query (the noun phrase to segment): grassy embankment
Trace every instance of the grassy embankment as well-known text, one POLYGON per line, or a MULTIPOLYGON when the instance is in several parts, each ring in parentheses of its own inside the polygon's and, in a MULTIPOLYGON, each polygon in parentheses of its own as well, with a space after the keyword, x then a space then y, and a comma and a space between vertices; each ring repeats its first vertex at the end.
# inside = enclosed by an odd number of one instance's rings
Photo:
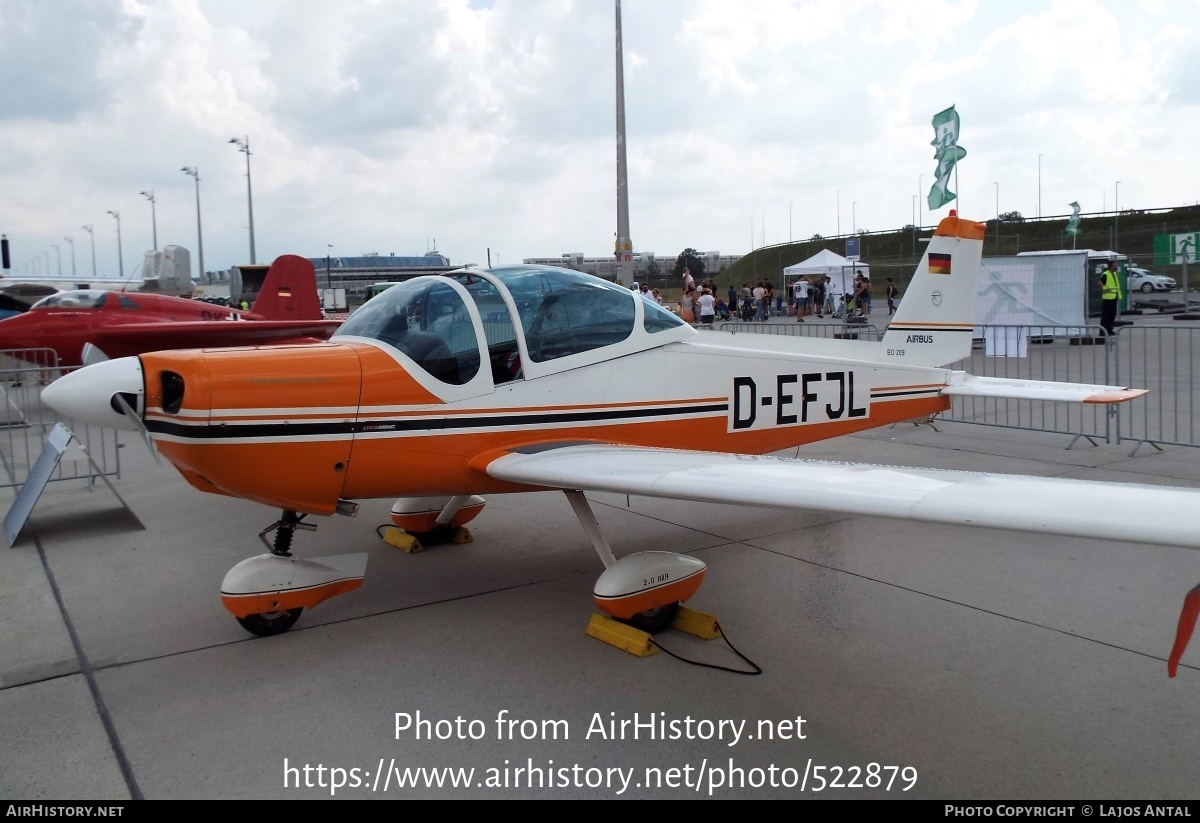
MULTIPOLYGON (((1082 232, 1075 240, 1074 247, 1080 249, 1115 250, 1130 257, 1134 264, 1182 280, 1182 266, 1156 263, 1153 253, 1153 235, 1163 233, 1182 233, 1200 230, 1200 205, 1173 209, 1122 212, 1118 215, 1083 215, 1080 225, 1082 232)), ((845 237, 787 243, 758 249, 715 276, 719 294, 724 296, 730 284, 739 285, 769 278, 778 292, 783 268, 805 260, 825 247, 842 255, 845 251, 845 237)), ((861 259, 870 265, 873 283, 879 284, 890 276, 904 292, 926 244, 920 241, 932 235, 933 226, 918 229, 861 234, 861 259)), ((1065 237, 1066 215, 997 225, 995 218, 988 221, 983 256, 1003 256, 1025 251, 1042 251, 1072 247, 1071 238, 1065 237)), ((681 291, 671 271, 665 271, 660 286, 665 301, 677 302, 681 291)), ((1200 264, 1189 264, 1189 289, 1195 291, 1200 285, 1200 264)))

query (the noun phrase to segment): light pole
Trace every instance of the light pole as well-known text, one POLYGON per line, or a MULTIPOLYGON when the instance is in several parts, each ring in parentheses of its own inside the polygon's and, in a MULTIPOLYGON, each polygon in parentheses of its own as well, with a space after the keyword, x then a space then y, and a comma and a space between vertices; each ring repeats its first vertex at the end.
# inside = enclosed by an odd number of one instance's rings
POLYGON ((57 275, 60 279, 62 275, 61 255, 60 246, 57 244, 52 244, 52 248, 56 251, 57 265, 57 275))
POLYGON ((1041 160, 1044 155, 1040 154, 1038 156, 1038 218, 1040 219, 1042 215, 1041 188, 1041 160))
POLYGON ((857 201, 852 201, 852 234, 857 234, 856 223, 856 209, 857 201))
POLYGON ((994 182, 996 197, 996 235, 997 241, 999 241, 1000 231, 1000 214, 999 210, 998 181, 994 182))
POLYGON ((200 199, 198 167, 182 167, 181 171, 193 177, 195 181, 197 216, 198 248, 199 266, 199 280, 203 282, 205 273, 204 266, 200 199))
POLYGON ((251 154, 248 135, 244 138, 231 138, 228 143, 235 144, 246 156, 246 168, 249 224, 250 264, 256 264, 253 211, 252 202, 250 157, 251 154))
POLYGON ((76 269, 76 262, 74 245, 73 240, 73 236, 64 237, 64 241, 68 242, 71 247, 71 261, 72 279, 77 278, 76 269))
POLYGON ((332 244, 327 244, 326 267, 326 289, 331 289, 331 252, 333 247, 332 244))
POLYGON ((156 207, 155 206, 156 202, 153 190, 148 191, 141 191, 141 195, 147 198, 151 204, 152 214, 153 250, 157 251, 156 207))
POLYGON ((119 212, 114 210, 109 210, 108 214, 112 215, 116 221, 117 228, 118 242, 119 268, 119 279, 124 280, 123 269, 123 255, 121 238, 120 217, 119 212))
POLYGON ((916 220, 916 214, 917 202, 918 196, 913 194, 913 201, 912 205, 913 209, 913 223, 914 229, 917 225, 916 220))
POLYGON ((93 270, 93 279, 95 279, 97 275, 96 262, 96 257, 94 235, 94 226, 89 224, 82 227, 82 229, 88 232, 91 239, 91 247, 93 270))
POLYGON ((1116 181, 1114 188, 1114 252, 1119 246, 1119 185, 1121 181, 1116 181))

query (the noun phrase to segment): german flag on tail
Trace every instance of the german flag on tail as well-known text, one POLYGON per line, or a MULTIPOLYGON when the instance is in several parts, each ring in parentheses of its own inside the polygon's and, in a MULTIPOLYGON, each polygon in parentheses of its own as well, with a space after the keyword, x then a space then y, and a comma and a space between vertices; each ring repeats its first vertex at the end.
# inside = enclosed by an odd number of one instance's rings
POLYGON ((951 255, 939 253, 928 253, 928 269, 931 274, 947 275, 951 274, 951 255))

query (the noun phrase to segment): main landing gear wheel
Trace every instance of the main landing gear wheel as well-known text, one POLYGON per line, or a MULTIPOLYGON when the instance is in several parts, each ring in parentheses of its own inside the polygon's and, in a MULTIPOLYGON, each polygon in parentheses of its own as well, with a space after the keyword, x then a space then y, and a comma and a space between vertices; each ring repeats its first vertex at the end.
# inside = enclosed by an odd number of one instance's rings
POLYGON ((261 637, 277 635, 285 632, 297 622, 303 611, 302 606, 293 609, 257 614, 253 614, 237 618, 240 625, 251 633, 261 637))
POLYGON ((622 621, 635 628, 650 634, 656 634, 670 627, 678 611, 680 603, 676 602, 636 614, 630 618, 622 621))

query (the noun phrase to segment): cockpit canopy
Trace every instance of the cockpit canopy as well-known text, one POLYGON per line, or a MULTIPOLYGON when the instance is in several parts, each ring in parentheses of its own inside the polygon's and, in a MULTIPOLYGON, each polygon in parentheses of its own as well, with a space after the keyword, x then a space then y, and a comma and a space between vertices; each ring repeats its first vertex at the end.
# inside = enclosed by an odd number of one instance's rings
POLYGON ((71 290, 50 295, 37 301, 31 308, 59 308, 90 309, 102 307, 106 302, 109 292, 101 290, 71 290))
POLYGON ((115 301, 118 308, 123 309, 137 309, 142 308, 135 300, 122 293, 91 289, 84 289, 59 292, 42 298, 32 305, 31 309, 52 308, 73 309, 86 310, 97 309, 107 306, 112 307, 115 301))
POLYGON ((529 265, 466 270, 439 276, 417 278, 397 284, 373 298, 346 320, 333 337, 360 337, 374 339, 396 348, 444 383, 460 386, 472 380, 481 368, 480 346, 463 291, 474 301, 483 326, 489 368, 496 384, 524 377, 523 361, 540 364, 620 344, 635 335, 639 304, 643 306, 642 330, 650 334, 687 325, 678 317, 621 286, 571 270, 529 265))

